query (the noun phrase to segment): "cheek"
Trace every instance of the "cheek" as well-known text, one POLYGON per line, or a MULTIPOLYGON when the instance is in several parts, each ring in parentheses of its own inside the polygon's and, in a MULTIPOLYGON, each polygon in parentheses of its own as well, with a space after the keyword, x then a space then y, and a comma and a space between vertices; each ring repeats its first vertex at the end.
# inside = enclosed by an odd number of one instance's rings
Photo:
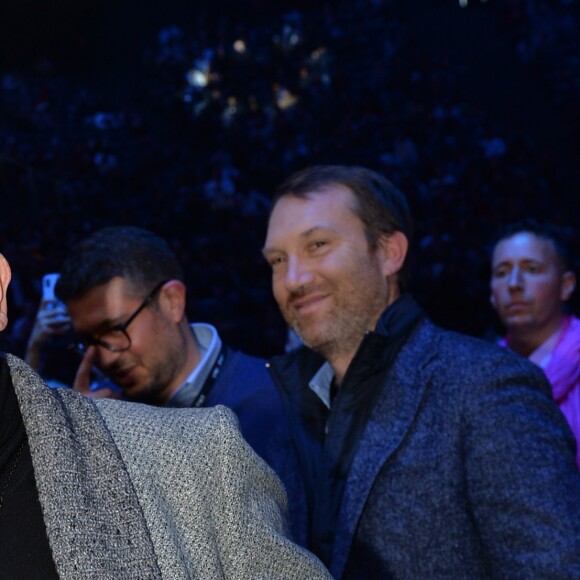
POLYGON ((285 300, 287 293, 284 282, 283 276, 274 274, 272 277, 272 292, 275 299, 277 303, 282 304, 285 300))
POLYGON ((537 282, 531 289, 534 298, 540 306, 547 306, 559 302, 560 291, 558 285, 553 284, 546 282, 537 282))
POLYGON ((138 357, 149 356, 152 352, 156 352, 160 351, 173 342, 172 336, 175 331, 174 326, 176 325, 169 320, 161 317, 151 317, 147 319, 140 320, 140 324, 131 334, 132 346, 130 351, 133 355, 138 357))
POLYGON ((491 286, 491 295, 492 301, 494 300, 500 303, 502 296, 508 295, 508 286, 507 282, 501 281, 495 281, 491 286))
POLYGON ((550 280, 538 275, 535 276, 527 274, 524 278, 526 288, 529 294, 539 297, 540 296, 544 297, 548 292, 549 294, 549 289, 552 285, 550 280))

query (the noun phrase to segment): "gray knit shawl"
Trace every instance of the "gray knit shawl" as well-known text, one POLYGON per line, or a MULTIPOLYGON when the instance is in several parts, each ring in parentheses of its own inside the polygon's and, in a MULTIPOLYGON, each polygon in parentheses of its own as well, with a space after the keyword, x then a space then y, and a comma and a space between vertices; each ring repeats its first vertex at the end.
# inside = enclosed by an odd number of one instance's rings
POLYGON ((66 389, 49 390, 39 377, 17 358, 7 355, 14 387, 18 398, 30 446, 35 476, 48 537, 59 576, 64 579, 129 579, 234 578, 239 579, 276 578, 330 578, 328 573, 312 555, 291 543, 285 536, 285 495, 277 478, 240 437, 232 412, 222 407, 211 409, 163 409, 110 400, 93 401, 66 389))

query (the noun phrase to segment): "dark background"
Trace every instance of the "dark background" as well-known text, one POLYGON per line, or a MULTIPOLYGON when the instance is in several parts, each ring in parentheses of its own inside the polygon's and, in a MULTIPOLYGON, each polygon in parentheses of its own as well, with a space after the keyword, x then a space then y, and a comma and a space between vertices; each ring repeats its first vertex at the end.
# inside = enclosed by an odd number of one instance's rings
POLYGON ((491 338, 499 330, 488 304, 488 255, 494 231, 502 225, 529 215, 567 227, 578 256, 578 215, 580 194, 579 2, 472 1, 463 9, 454 0, 356 0, 336 2, 211 2, 111 0, 22 0, 3 3, 0 14, 0 197, 0 244, 14 271, 6 349, 21 353, 39 298, 40 276, 57 270, 68 248, 87 233, 103 225, 127 223, 152 229, 170 241, 188 272, 190 319, 213 322, 230 343, 254 354, 270 355, 284 348, 285 328, 269 295, 269 274, 260 256, 269 199, 276 185, 298 168, 317 163, 362 164, 382 172, 408 194, 417 221, 412 290, 436 322, 459 331, 491 338), (219 74, 204 91, 188 87, 185 75, 206 48, 213 50, 211 69, 219 74), (273 96, 273 87, 282 85, 298 98, 297 105, 281 110, 273 96), (278 41, 286 23, 301 39, 294 47, 278 41), (119 124, 99 129, 92 120, 97 113, 112 114, 119 124), (164 44, 158 39, 161 30, 178 25, 180 39, 164 44), (503 152, 485 156, 484 140, 500 138, 503 152), (249 52, 243 57, 232 51, 233 41, 244 37, 249 52), (237 113, 226 123, 223 114, 231 97, 236 99, 237 113), (313 62, 312 53, 323 46, 326 57, 313 62), (224 175, 234 193, 222 193, 224 175), (218 183, 218 199, 208 196, 218 183))

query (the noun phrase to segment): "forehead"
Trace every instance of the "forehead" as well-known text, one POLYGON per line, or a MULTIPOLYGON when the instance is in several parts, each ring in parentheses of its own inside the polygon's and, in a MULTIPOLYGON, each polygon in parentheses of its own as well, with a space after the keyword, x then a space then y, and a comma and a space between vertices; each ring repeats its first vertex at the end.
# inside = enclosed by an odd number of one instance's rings
POLYGON ((298 197, 287 195, 281 198, 274 207, 268 225, 267 244, 273 240, 293 234, 299 235, 304 232, 317 228, 337 229, 346 227, 363 229, 363 223, 354 212, 356 205, 356 199, 353 193, 346 187, 339 185, 330 185, 320 191, 308 192, 305 197, 298 197))
POLYGON ((130 292, 130 286, 126 280, 120 277, 116 277, 106 283, 92 288, 81 297, 70 300, 67 305, 75 329, 93 327, 131 314, 137 300, 130 292))
POLYGON ((504 262, 535 261, 547 264, 558 264, 559 260, 556 250, 552 241, 529 232, 520 232, 510 237, 502 240, 496 245, 493 255, 493 263, 496 264, 504 262))

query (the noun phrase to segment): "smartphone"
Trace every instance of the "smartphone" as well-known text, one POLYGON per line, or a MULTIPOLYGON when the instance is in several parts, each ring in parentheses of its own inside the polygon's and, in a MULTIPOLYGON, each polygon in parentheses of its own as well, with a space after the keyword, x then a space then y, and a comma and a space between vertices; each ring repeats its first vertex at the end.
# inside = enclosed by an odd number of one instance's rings
POLYGON ((42 299, 43 309, 46 311, 58 311, 55 315, 54 322, 70 322, 70 321, 67 309, 64 303, 57 298, 54 291, 55 286, 60 276, 60 273, 50 273, 43 276, 42 281, 42 299))
POLYGON ((42 299, 47 305, 51 304, 47 308, 54 308, 57 306, 58 300, 54 292, 55 286, 61 274, 55 273, 50 273, 43 276, 42 281, 42 299))

